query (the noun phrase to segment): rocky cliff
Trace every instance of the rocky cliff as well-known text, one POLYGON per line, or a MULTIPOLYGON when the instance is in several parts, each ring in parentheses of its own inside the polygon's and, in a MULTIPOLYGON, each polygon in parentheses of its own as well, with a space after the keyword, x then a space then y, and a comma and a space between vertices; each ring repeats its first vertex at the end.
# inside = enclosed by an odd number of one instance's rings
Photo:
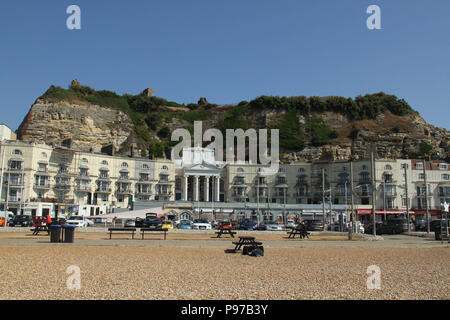
POLYGON ((381 93, 352 99, 338 97, 324 98, 310 97, 261 97, 249 102, 244 101, 237 105, 219 106, 211 104, 203 97, 198 104, 182 105, 153 96, 153 89, 145 89, 141 95, 120 95, 107 91, 96 91, 74 81, 68 90, 53 86, 35 102, 17 131, 19 139, 57 145, 67 138, 71 138, 73 148, 85 151, 100 151, 102 147, 113 144, 117 153, 128 154, 130 145, 137 144, 141 156, 165 157, 170 154, 170 135, 174 129, 182 127, 192 130, 194 121, 202 120, 204 130, 214 127, 223 130, 227 128, 279 128, 282 147, 281 158, 283 162, 325 159, 345 160, 351 158, 368 158, 370 146, 376 146, 378 158, 401 158, 426 156, 437 158, 447 158, 450 151, 450 131, 429 124, 403 100, 381 93))
POLYGON ((101 148, 108 145, 114 145, 117 150, 126 143, 132 143, 136 138, 134 132, 134 126, 129 116, 125 113, 119 110, 114 110, 96 105, 83 102, 73 102, 61 101, 55 102, 38 99, 33 105, 18 130, 18 139, 26 141, 30 141, 58 145, 64 140, 69 138, 72 139, 72 148, 78 150, 100 152, 101 148))

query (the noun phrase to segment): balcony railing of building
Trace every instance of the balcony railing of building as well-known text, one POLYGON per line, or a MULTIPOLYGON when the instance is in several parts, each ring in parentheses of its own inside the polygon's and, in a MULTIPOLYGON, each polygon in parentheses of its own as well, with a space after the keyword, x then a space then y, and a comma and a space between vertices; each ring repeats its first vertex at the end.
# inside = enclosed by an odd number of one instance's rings
POLYGON ((92 189, 91 186, 87 185, 76 185, 75 190, 75 191, 84 192, 91 192, 92 189))
POLYGON ((112 191, 113 190, 109 187, 97 187, 95 191, 95 192, 100 193, 111 193, 112 191))
POLYGON ((34 186, 34 188, 39 189, 50 189, 50 183, 35 183, 34 186))
POLYGON ((54 189, 58 190, 62 190, 66 191, 70 190, 71 186, 68 184, 60 183, 58 183, 54 185, 54 189))

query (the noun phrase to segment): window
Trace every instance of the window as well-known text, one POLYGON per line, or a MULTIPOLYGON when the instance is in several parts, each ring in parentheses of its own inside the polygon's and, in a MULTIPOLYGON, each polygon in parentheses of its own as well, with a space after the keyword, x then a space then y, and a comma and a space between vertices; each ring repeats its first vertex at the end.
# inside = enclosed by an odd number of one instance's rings
POLYGON ((86 168, 81 168, 78 170, 80 170, 79 172, 80 176, 88 176, 88 169, 86 168))
POLYGON ((23 155, 21 151, 22 150, 16 149, 11 153, 14 155, 23 155))
POLYGON ((161 170, 168 171, 168 167, 166 166, 162 166, 161 170))
POLYGON ((104 165, 108 165, 108 161, 104 160, 100 162, 102 163, 100 164, 104 165))
POLYGON ((244 172, 244 169, 243 168, 239 168, 238 167, 237 172, 244 172))
POLYGON ((442 180, 448 181, 449 179, 450 181, 450 175, 448 174, 443 174, 442 176, 442 180))
POLYGON ((416 169, 423 169, 423 163, 419 162, 415 164, 416 169))
POLYGON ((149 169, 149 165, 144 163, 143 165, 142 163, 142 169, 149 169))
POLYGON ((300 168, 299 167, 298 172, 302 173, 306 171, 305 170, 304 168, 300 168))
POLYGON ((385 166, 385 170, 392 170, 392 166, 388 164, 388 165, 385 166))
POLYGON ((10 163, 10 169, 13 170, 21 170, 22 166, 22 161, 16 161, 12 160, 10 163))
POLYGON ((121 165, 121 167, 128 167, 128 164, 125 162, 124 161, 121 165))
POLYGON ((47 154, 44 152, 43 151, 40 155, 40 157, 46 159, 47 158, 47 154))
POLYGON ((406 166, 406 169, 409 169, 409 165, 407 163, 403 163, 401 166, 401 167, 403 170, 406 166))
POLYGON ((368 169, 367 165, 363 165, 362 168, 362 170, 367 170, 368 169))
POLYGON ((106 170, 100 170, 99 175, 100 178, 104 178, 104 179, 108 178, 108 171, 106 170))
POLYGON ((281 173, 285 173, 286 171, 287 170, 283 167, 280 167, 278 172, 281 173))
POLYGON ((38 171, 41 172, 47 172, 47 164, 41 163, 39 163, 38 166, 38 171))
POLYGON ((438 167, 439 167, 440 170, 447 170, 447 164, 445 163, 439 163, 438 167))
POLYGON ((420 173, 419 176, 419 180, 424 180, 425 175, 422 173, 420 173))
POLYGON ((81 162, 84 163, 88 163, 88 162, 87 158, 82 158, 81 162))

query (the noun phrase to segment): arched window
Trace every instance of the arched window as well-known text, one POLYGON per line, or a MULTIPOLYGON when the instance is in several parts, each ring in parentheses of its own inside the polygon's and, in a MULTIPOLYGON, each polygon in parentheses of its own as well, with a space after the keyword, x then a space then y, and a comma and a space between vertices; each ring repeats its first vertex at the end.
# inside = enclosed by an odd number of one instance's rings
POLYGON ((121 167, 128 167, 128 163, 124 162, 121 164, 121 167))
POLYGON ((163 170, 168 171, 168 167, 164 165, 165 166, 162 166, 161 170, 163 170))
POLYGON ((108 165, 108 161, 104 160, 100 162, 102 163, 100 164, 104 165, 108 165))
POLYGON ((244 172, 244 169, 243 168, 239 168, 238 167, 237 172, 244 172))
POLYGON ((43 151, 40 155, 40 157, 46 159, 47 158, 47 154, 44 152, 43 151))
POLYGON ((17 155, 23 155, 21 150, 17 149, 15 149, 12 153, 12 154, 17 155))
POLYGON ((385 170, 392 170, 392 166, 388 164, 385 166, 385 170))

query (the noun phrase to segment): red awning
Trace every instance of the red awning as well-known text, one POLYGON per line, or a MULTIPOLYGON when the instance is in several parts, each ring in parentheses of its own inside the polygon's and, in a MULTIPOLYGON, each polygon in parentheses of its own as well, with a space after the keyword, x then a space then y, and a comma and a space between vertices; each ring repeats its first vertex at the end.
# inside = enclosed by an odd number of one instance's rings
MULTIPOLYGON (((429 213, 432 215, 441 215, 443 212, 440 210, 429 210, 429 213)), ((426 214, 426 210, 415 210, 415 214, 425 215, 426 214)))
MULTIPOLYGON (((384 215, 385 213, 388 214, 393 214, 397 215, 402 214, 407 214, 406 210, 396 210, 390 209, 385 211, 383 210, 375 210, 376 214, 384 215)), ((358 214, 361 215, 368 215, 372 214, 372 210, 370 209, 358 209, 358 214)), ((410 209, 409 214, 416 214, 416 212, 411 210, 410 209)))

